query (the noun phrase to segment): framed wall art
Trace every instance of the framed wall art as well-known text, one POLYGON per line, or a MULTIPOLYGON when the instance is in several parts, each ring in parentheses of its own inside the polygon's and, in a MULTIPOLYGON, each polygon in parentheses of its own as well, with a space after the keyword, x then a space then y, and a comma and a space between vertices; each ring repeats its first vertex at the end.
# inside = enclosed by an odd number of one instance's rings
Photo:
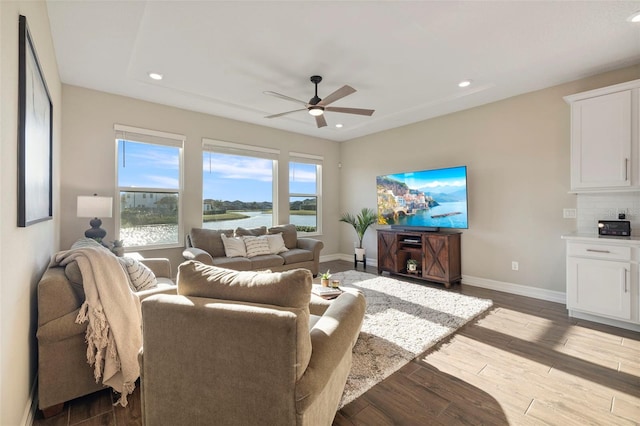
POLYGON ((53 110, 50 96, 28 27, 26 17, 21 15, 19 19, 19 46, 18 119, 18 227, 25 227, 43 221, 52 219, 52 127, 53 110))

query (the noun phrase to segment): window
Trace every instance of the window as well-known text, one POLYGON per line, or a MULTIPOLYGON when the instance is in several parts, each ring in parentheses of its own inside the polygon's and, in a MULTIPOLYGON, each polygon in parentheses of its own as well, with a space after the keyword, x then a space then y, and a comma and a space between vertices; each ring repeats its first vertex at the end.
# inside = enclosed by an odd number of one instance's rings
POLYGON ((183 239, 181 215, 182 171, 182 153, 184 136, 124 126, 116 125, 117 165, 117 175, 119 194, 117 202, 120 214, 116 221, 119 239, 123 240, 126 247, 141 248, 180 246, 183 239))
POLYGON ((289 222, 296 225, 298 232, 321 233, 320 225, 321 195, 320 189, 322 162, 322 157, 296 153, 290 153, 289 172, 289 222))
POLYGON ((263 226, 270 227, 277 223, 277 164, 278 150, 204 139, 203 144, 203 227, 211 229, 233 229, 237 227, 252 228, 263 226))

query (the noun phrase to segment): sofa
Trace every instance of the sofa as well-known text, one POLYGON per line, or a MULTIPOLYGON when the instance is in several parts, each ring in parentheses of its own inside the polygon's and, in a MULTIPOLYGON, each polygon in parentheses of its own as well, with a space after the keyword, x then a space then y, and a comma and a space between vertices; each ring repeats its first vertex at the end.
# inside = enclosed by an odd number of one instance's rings
POLYGON ((140 354, 142 416, 144 425, 207 425, 211 424, 236 425, 331 425, 337 411, 352 362, 352 351, 363 321, 366 303, 363 294, 356 290, 346 291, 331 302, 311 297, 312 277, 308 269, 297 269, 278 273, 228 270, 194 261, 187 261, 180 265, 177 279, 178 295, 157 295, 146 298, 142 303, 143 327, 143 350, 140 354))
MULTIPOLYGON (((93 368, 87 362, 87 345, 85 338, 87 323, 77 324, 75 320, 85 299, 81 273, 75 261, 65 266, 51 266, 47 268, 37 286, 38 323, 37 327, 38 355, 38 383, 39 407, 47 418, 62 410, 64 402, 103 389, 103 384, 95 382, 93 368)), ((157 293, 176 294, 176 287, 172 279, 171 266, 168 259, 155 258, 139 260, 152 271, 157 282, 157 287, 135 292, 140 300, 157 293)))
POLYGON ((199 228, 192 228, 186 239, 186 248, 183 253, 184 260, 195 260, 209 265, 241 271, 248 271, 269 270, 276 272, 300 268, 310 269, 314 277, 318 275, 320 252, 324 246, 322 241, 309 238, 298 238, 295 225, 287 224, 270 228, 264 227, 249 229, 242 228, 218 230, 199 228), (263 250, 250 250, 261 244, 263 250))

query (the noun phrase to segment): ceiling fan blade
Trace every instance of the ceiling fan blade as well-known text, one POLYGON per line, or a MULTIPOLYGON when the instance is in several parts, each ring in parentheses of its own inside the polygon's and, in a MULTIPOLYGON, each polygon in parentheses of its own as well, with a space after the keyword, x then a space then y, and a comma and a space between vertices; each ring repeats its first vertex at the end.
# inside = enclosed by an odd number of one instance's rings
POLYGON ((275 118, 286 115, 292 113, 300 111, 306 111, 306 108, 302 109, 299 109, 285 112, 267 116, 264 118, 275 118))
POLYGON ((319 128, 327 126, 327 123, 324 117, 324 115, 318 115, 320 116, 315 116, 317 127, 319 128))
POLYGON ((264 91, 263 93, 268 95, 277 97, 286 100, 298 103, 302 105, 307 106, 307 102, 300 100, 284 95, 271 91, 264 91))
POLYGON ((356 90, 350 86, 346 85, 330 94, 320 101, 317 105, 322 106, 326 106, 346 96, 356 92, 356 90))
POLYGON ((325 111, 354 114, 370 116, 375 112, 375 110, 367 109, 356 108, 336 107, 325 107, 325 111))

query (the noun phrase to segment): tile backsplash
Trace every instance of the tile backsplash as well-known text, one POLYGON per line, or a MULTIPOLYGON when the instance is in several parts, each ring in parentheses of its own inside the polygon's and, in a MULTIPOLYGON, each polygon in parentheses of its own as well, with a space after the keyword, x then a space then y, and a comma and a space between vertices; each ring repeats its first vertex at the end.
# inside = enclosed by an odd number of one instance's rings
POLYGON ((583 194, 577 194, 577 231, 582 232, 593 233, 597 232, 597 226, 598 220, 618 220, 618 213, 626 213, 626 219, 631 222, 632 235, 636 236, 640 236, 640 192, 634 192, 632 193, 583 194))

